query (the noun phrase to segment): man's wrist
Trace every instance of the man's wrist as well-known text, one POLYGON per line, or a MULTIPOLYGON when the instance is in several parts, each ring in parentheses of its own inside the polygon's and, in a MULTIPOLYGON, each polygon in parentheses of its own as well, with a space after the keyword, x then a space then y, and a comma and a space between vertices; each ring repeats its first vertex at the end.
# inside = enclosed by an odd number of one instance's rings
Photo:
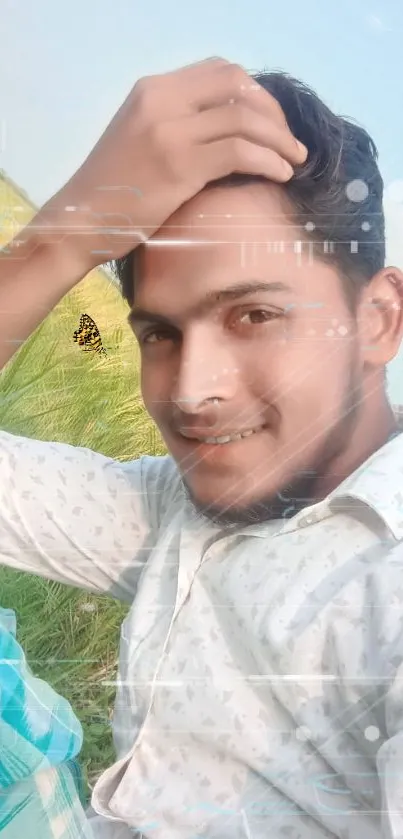
MULTIPOLYGON (((63 275, 72 286, 83 278, 94 268, 105 260, 101 259, 99 254, 92 252, 92 237, 94 233, 94 229, 86 215, 68 208, 62 208, 48 204, 43 207, 31 222, 23 233, 22 245, 29 248, 31 253, 37 248, 57 263, 63 275)), ((16 245, 16 255, 18 255, 18 239, 16 245)))

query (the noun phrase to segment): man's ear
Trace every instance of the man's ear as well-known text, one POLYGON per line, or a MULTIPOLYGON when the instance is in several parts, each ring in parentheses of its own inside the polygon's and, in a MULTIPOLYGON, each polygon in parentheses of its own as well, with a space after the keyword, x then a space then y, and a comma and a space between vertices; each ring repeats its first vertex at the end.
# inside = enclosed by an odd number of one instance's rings
POLYGON ((361 356, 364 368, 385 367, 397 354, 403 337, 403 272, 395 267, 388 267, 380 270, 363 290, 357 312, 358 328, 361 338, 361 356))

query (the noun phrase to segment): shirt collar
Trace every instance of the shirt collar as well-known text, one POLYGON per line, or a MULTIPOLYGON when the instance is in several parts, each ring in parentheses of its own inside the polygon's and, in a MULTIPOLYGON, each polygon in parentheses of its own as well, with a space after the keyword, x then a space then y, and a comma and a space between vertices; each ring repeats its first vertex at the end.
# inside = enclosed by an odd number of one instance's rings
POLYGON ((403 413, 401 408, 394 409, 398 425, 398 431, 393 434, 386 443, 369 458, 350 476, 343 481, 328 497, 330 507, 333 500, 339 500, 343 498, 354 498, 361 501, 375 511, 387 526, 397 541, 403 540, 403 413))
POLYGON ((367 505, 381 518, 397 541, 403 540, 403 406, 393 407, 398 429, 381 448, 371 456, 322 501, 303 510, 287 522, 265 522, 261 524, 249 526, 236 533, 253 536, 266 537, 273 533, 273 526, 277 525, 282 531, 291 530, 301 526, 304 519, 310 524, 309 512, 317 511, 323 519, 332 512, 332 501, 336 502, 346 498, 356 499, 367 505))

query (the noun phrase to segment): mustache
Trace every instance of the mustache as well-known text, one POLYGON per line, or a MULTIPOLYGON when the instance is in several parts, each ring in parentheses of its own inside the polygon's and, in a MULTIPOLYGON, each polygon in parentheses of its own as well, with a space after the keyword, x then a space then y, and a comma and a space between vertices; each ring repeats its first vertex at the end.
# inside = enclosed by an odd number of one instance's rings
POLYGON ((167 421, 166 426, 169 431, 174 434, 180 434, 184 432, 189 435, 193 433, 197 436, 215 436, 237 434, 251 429, 270 428, 275 429, 278 423, 278 413, 274 407, 266 406, 257 409, 249 408, 248 413, 240 406, 238 410, 233 408, 230 413, 221 406, 213 405, 199 412, 188 413, 178 410, 174 410, 171 416, 167 421))

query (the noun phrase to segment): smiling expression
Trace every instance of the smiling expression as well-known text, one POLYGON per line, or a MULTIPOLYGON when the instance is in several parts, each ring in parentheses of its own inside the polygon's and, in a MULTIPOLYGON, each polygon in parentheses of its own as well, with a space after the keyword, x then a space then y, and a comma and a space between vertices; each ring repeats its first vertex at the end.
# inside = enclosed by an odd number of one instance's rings
POLYGON ((282 188, 269 183, 205 190, 177 211, 142 250, 134 307, 129 318, 141 349, 143 399, 181 473, 191 496, 200 510, 222 515, 223 520, 263 519, 274 515, 273 499, 281 497, 310 476, 331 470, 349 445, 355 422, 353 404, 361 392, 364 374, 360 353, 362 338, 359 323, 350 310, 337 269, 314 257, 301 229, 293 224, 282 188))

